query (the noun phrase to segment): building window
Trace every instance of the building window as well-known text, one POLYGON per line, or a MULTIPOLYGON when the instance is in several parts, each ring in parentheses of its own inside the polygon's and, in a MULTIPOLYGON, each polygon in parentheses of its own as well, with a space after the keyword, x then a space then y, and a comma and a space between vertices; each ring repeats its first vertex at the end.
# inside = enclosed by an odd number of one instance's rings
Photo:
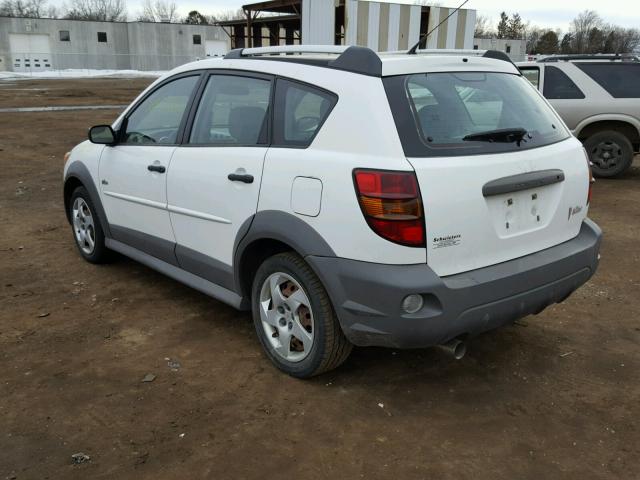
POLYGON ((201 45, 201 35, 193 35, 193 44, 196 45, 201 45))
POLYGON ((97 32, 97 38, 99 43, 107 43, 107 33, 105 32, 97 32))
POLYGON ((478 45, 474 45, 473 48, 473 50, 478 50, 478 45))
POLYGON ((511 51, 511 47, 510 45, 506 45, 506 50, 505 48, 506 53, 510 53, 511 51))
POLYGON ((65 30, 61 30, 60 32, 59 30, 59 37, 60 41, 67 42, 71 41, 70 40, 70 32, 65 30))

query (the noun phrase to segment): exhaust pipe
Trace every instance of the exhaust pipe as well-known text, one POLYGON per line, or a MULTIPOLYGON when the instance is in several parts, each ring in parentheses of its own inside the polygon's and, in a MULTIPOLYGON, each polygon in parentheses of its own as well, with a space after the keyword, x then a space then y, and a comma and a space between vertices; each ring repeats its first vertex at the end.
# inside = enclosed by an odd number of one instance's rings
POLYGON ((466 352, 466 344, 464 341, 457 339, 453 339, 446 343, 438 346, 439 349, 452 356, 454 359, 459 360, 465 356, 466 352))

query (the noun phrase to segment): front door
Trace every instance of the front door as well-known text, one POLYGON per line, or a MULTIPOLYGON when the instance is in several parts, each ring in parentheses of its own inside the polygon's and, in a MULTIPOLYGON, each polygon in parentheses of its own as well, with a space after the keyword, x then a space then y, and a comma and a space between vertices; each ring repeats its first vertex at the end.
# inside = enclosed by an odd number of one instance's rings
POLYGON ((242 225, 256 212, 264 159, 267 149, 269 122, 269 105, 273 79, 263 75, 225 73, 210 75, 195 116, 189 137, 174 153, 167 184, 169 213, 177 241, 176 255, 182 268, 226 288, 233 288, 232 266, 235 240, 242 225))
POLYGON ((120 241, 170 263, 176 263, 174 252, 175 241, 167 209, 166 180, 186 112, 200 75, 196 74, 176 79, 162 85, 141 101, 123 121, 117 145, 104 148, 100 161, 99 172, 102 200, 114 239, 120 241))

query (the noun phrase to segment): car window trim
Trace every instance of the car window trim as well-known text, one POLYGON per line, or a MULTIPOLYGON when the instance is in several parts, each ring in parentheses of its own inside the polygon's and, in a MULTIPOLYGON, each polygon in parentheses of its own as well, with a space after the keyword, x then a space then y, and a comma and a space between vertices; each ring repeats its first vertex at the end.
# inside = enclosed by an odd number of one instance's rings
POLYGON ((184 129, 186 124, 187 114, 190 110, 201 85, 203 76, 202 71, 194 70, 192 71, 182 72, 166 79, 156 85, 134 104, 131 109, 127 112, 119 126, 116 135, 116 141, 115 146, 148 146, 159 147, 178 146, 183 134, 184 129), (184 111, 179 125, 175 143, 167 144, 155 144, 153 143, 145 144, 123 143, 129 118, 147 99, 161 88, 174 81, 188 77, 199 77, 192 91, 184 111))

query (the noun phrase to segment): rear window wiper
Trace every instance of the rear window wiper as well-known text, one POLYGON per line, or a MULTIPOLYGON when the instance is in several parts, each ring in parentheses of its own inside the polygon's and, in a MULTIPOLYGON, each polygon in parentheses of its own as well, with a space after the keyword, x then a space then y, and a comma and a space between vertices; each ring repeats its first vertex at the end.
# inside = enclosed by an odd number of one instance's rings
POLYGON ((499 129, 475 133, 467 135, 461 140, 466 141, 484 141, 489 142, 510 143, 517 142, 518 146, 523 139, 527 134, 527 131, 523 128, 509 128, 507 129, 499 129))

